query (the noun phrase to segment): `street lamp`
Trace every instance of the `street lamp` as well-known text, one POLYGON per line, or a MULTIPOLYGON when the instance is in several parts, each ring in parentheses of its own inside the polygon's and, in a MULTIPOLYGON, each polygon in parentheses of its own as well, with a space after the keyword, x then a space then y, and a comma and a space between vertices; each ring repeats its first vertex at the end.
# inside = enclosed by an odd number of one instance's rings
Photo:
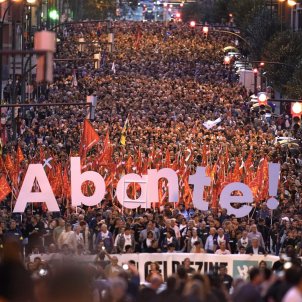
MULTIPOLYGON (((294 0, 288 0, 287 3, 290 7, 292 7, 296 5, 298 3, 294 0)), ((281 2, 282 2, 282 1, 281 0, 281 2)))

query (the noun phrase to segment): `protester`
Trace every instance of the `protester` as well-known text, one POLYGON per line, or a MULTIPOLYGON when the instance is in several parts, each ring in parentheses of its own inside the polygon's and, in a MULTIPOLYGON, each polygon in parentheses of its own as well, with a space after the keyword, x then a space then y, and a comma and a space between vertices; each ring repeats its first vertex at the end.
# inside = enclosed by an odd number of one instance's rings
POLYGON ((249 276, 250 280, 247 284, 239 286, 239 287, 236 291, 236 288, 233 295, 233 300, 234 302, 241 301, 248 301, 246 302, 253 301, 261 301, 260 289, 259 288, 260 285, 263 280, 263 274, 258 268, 254 268, 249 272, 249 276))
MULTIPOLYGON (((233 301, 259 301, 260 292, 270 294, 270 289, 262 291, 258 288, 263 279, 263 271, 255 269, 250 271, 250 282, 239 287, 228 277, 226 268, 213 269, 208 276, 197 273, 190 265, 189 253, 214 253, 226 258, 231 254, 249 254, 253 257, 269 254, 279 255, 279 251, 285 252, 293 265, 299 265, 302 241, 301 223, 302 171, 301 146, 276 143, 276 138, 292 136, 292 121, 282 113, 269 119, 250 109, 249 92, 238 82, 233 66, 227 67, 223 64, 226 46, 238 47, 232 35, 210 31, 206 37, 200 29, 193 29, 182 23, 139 23, 118 21, 113 23, 115 38, 113 52, 106 51, 107 34, 105 26, 86 23, 65 25, 58 33, 57 59, 71 59, 56 63, 54 83, 49 85, 34 85, 34 93, 27 96, 28 107, 21 108, 16 119, 18 141, 13 141, 12 109, 2 114, 4 129, 1 168, 1 175, 13 190, 2 198, 0 217, 0 244, 13 237, 22 247, 25 258, 44 253, 52 259, 42 263, 28 262, 28 270, 34 278, 59 278, 49 287, 59 292, 50 294, 50 301, 68 301, 62 288, 65 274, 56 269, 57 255, 64 254, 64 259, 93 259, 81 267, 88 282, 84 281, 83 290, 89 292, 86 297, 89 301, 156 301, 160 297, 175 297, 175 291, 183 301, 189 301, 198 295, 198 301, 226 301, 229 297, 228 292, 234 284, 233 301), (166 179, 159 179, 158 202, 154 201, 151 208, 126 209, 116 198, 117 181, 128 173, 147 174, 147 169, 173 168, 177 173, 179 181, 179 200, 176 204, 169 203, 169 191, 166 179), (44 203, 29 204, 22 215, 11 213, 29 163, 42 163, 60 208, 60 212, 49 212, 44 203), (96 207, 72 206, 70 193, 69 156, 82 155, 82 172, 94 170, 105 178, 106 196, 96 207), (170 278, 166 289, 160 294, 160 288, 166 279, 156 263, 152 263, 148 278, 151 285, 139 290, 135 268, 123 269, 120 259, 133 253, 168 253, 169 257, 179 253, 186 253, 184 265, 180 267, 177 275, 170 278), (237 218, 219 205, 219 195, 226 184, 237 181, 245 183, 252 188, 254 200, 249 217, 237 218), (83 103, 88 95, 95 95, 98 99, 91 125, 100 139, 92 148, 83 152, 83 125, 88 113, 88 109, 77 105, 65 106, 32 107, 31 103, 83 103), (209 211, 198 210, 192 202, 192 192, 188 180, 195 172, 197 166, 207 166, 206 173, 211 176, 211 185, 205 189, 204 198, 209 204, 209 211), (280 184, 277 196, 279 207, 272 212, 268 207, 268 162, 279 162, 281 166, 280 184), (94 54, 101 52, 102 57, 97 68, 92 60, 94 54), (220 120, 213 128, 205 128, 204 122, 220 120), (79 37, 84 37, 87 45, 80 49, 78 43, 79 37)), ((127 190, 128 198, 135 199, 140 196, 141 190, 138 184, 130 184, 127 190)), ((280 256, 280 261, 272 267, 274 271, 282 272, 289 261, 280 256)), ((93 194, 94 186, 86 181, 81 187, 85 197, 93 194)), ((290 297, 299 293, 299 283, 291 284, 290 297)), ((68 284, 69 288, 80 283, 76 277, 68 284)), ((32 189, 38 193, 40 185, 35 182, 32 189)), ((42 282, 36 288, 42 291, 47 282, 42 282)), ((81 297, 76 290, 73 297, 77 302, 81 297)), ((6 89, 5 98, 11 98, 6 89)), ((288 281, 279 280, 283 286, 288 281)))

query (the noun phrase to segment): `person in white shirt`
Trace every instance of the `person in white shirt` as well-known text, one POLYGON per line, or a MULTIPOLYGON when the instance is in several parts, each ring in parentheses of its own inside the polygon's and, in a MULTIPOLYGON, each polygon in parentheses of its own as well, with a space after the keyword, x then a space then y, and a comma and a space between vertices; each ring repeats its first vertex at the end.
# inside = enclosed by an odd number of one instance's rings
POLYGON ((122 228, 121 233, 118 234, 115 239, 114 246, 115 249, 117 253, 124 253, 125 251, 125 247, 128 246, 134 247, 134 237, 131 233, 131 229, 129 228, 122 228))
POLYGON ((241 247, 244 247, 245 249, 249 246, 251 245, 251 241, 249 240, 247 231, 244 230, 242 233, 242 237, 238 240, 237 244, 238 248, 239 251, 241 247))
POLYGON ((253 224, 250 229, 250 232, 248 234, 248 238, 251 242, 253 240, 251 239, 257 238, 259 242, 259 245, 263 248, 265 248, 264 240, 262 235, 257 229, 257 228, 256 224, 253 224))
POLYGON ((58 245, 59 249, 61 249, 63 245, 67 245, 71 250, 76 251, 77 247, 77 239, 76 234, 73 230, 72 232, 72 228, 71 224, 66 224, 65 226, 65 230, 61 233, 58 239, 58 245))
POLYGON ((206 240, 205 247, 205 251, 208 253, 214 253, 214 246, 215 242, 214 242, 216 231, 216 229, 215 228, 211 228, 209 232, 209 235, 206 240))
POLYGON ((179 240, 180 240, 181 235, 180 232, 179 228, 176 223, 176 219, 174 218, 172 218, 171 221, 171 228, 174 230, 176 239, 179 240))
POLYGON ((231 254, 229 250, 226 249, 226 243, 225 241, 221 241, 219 247, 220 248, 216 250, 215 254, 222 255, 227 255, 231 254))
POLYGON ((78 225, 75 228, 76 239, 77 241, 77 245, 81 245, 84 246, 84 240, 83 233, 81 233, 82 228, 80 227, 82 226, 78 225))

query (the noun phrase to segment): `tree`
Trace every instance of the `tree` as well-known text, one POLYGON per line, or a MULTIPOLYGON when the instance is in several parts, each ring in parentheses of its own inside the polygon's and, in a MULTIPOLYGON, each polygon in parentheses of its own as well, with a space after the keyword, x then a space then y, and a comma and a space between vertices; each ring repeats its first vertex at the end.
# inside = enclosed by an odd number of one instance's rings
POLYGON ((199 2, 191 2, 193 3, 188 3, 184 5, 182 12, 182 19, 185 23, 186 22, 193 20, 198 21, 196 22, 204 21, 206 13, 203 3, 199 2))
POLYGON ((83 19, 87 19, 104 20, 110 17, 114 17, 116 12, 116 1, 108 0, 85 0, 83 6, 83 19))
POLYGON ((183 9, 183 18, 182 16, 183 21, 187 22, 191 20, 214 23, 223 23, 228 21, 229 17, 229 10, 228 8, 232 0, 217 0, 213 2, 211 1, 199 1, 186 3, 183 9))
POLYGON ((246 27, 251 21, 254 17, 256 12, 260 10, 265 7, 266 1, 264 0, 231 0, 228 5, 228 7, 229 11, 233 14, 235 22, 238 28, 243 29, 247 28, 246 27))
POLYGON ((296 94, 298 90, 294 86, 298 84, 301 79, 301 68, 297 68, 302 58, 302 34, 298 32, 293 33, 289 31, 284 31, 276 34, 266 46, 263 52, 262 60, 273 62, 278 62, 283 64, 267 64, 266 69, 268 78, 272 83, 274 87, 278 89, 281 93, 286 94, 288 91, 292 94, 296 94))
POLYGON ((288 98, 297 99, 302 99, 302 64, 301 61, 298 67, 297 67, 292 76, 285 86, 285 88, 286 94, 288 98))
POLYGON ((259 60, 265 47, 267 43, 272 37, 279 29, 280 25, 276 16, 272 15, 269 9, 265 7, 260 7, 255 11, 253 13, 253 17, 247 25, 243 28, 241 32, 244 37, 249 41, 250 47, 250 55, 253 60, 259 60))
POLYGON ((231 4, 231 0, 218 0, 214 2, 213 6, 212 21, 216 23, 224 23, 229 21, 229 14, 231 13, 230 8, 231 4))

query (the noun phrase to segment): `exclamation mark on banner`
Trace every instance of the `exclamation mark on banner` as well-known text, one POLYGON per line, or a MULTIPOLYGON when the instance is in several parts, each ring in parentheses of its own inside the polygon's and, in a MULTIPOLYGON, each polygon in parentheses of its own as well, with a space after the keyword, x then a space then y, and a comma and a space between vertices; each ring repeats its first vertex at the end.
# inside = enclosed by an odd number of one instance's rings
POLYGON ((275 197, 277 196, 278 186, 279 177, 280 171, 280 164, 276 163, 269 163, 269 194, 270 198, 267 201, 267 205, 269 209, 273 210, 277 208, 279 204, 278 200, 275 197))

